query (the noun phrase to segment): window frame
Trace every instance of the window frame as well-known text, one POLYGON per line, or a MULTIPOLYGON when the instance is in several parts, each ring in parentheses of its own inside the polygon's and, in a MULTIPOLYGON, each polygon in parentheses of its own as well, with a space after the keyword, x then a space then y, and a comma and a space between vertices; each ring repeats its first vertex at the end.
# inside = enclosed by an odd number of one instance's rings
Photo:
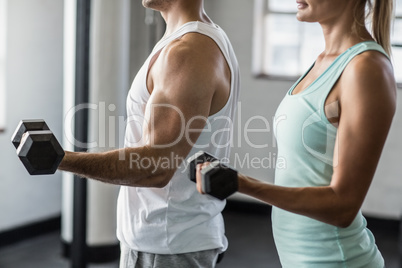
POLYGON ((6 124, 6 66, 7 62, 6 62, 7 30, 7 0, 0 0, 0 133, 5 132, 6 124))
MULTIPOLYGON (((296 75, 281 75, 271 74, 265 70, 265 51, 264 47, 267 47, 266 40, 267 26, 265 21, 266 17, 271 14, 280 15, 292 15, 296 16, 297 12, 275 11, 270 10, 268 6, 269 0, 254 0, 254 22, 253 39, 252 66, 252 74, 255 78, 259 78, 271 80, 284 81, 296 81, 303 73, 296 75)), ((396 48, 402 48, 402 43, 391 43, 391 49, 396 48)), ((402 14, 394 15, 394 21, 399 20, 402 22, 402 14)), ((397 87, 402 90, 402 81, 396 81, 397 87)), ((402 59, 401 62, 402 65, 402 59)))
MULTIPOLYGON (((394 48, 401 48, 402 50, 402 42, 400 43, 393 43, 391 40, 391 51, 393 47, 394 48)), ((395 15, 394 18, 394 22, 398 20, 400 20, 402 24, 402 14, 399 15, 395 15)), ((397 81, 397 87, 400 89, 402 89, 402 81, 397 81)), ((402 63, 402 58, 401 60, 401 65, 402 63)))
POLYGON ((266 25, 263 21, 268 13, 274 14, 289 15, 296 15, 296 13, 292 12, 274 11, 270 11, 268 7, 268 0, 254 0, 254 23, 253 42, 252 65, 252 71, 253 75, 257 78, 264 78, 273 80, 288 81, 294 81, 298 79, 299 75, 277 75, 266 73, 264 70, 264 51, 263 47, 265 46, 265 33, 267 32, 266 25))

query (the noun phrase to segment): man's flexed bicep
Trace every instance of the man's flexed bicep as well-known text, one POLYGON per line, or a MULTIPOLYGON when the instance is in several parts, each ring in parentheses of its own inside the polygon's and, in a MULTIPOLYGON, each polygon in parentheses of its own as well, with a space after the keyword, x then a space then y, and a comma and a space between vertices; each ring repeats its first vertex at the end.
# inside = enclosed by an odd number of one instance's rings
POLYGON ((230 91, 230 71, 222 54, 216 44, 208 37, 198 34, 189 34, 172 43, 160 53, 149 71, 147 85, 151 95, 146 108, 146 117, 147 127, 143 130, 149 147, 154 148, 165 148, 164 152, 183 158, 187 156, 205 126, 208 116, 222 109, 229 97, 230 91))
POLYGON ((216 44, 208 37, 198 34, 186 34, 185 36, 164 48, 155 60, 153 59, 147 78, 147 86, 151 95, 146 107, 143 128, 145 145, 141 147, 130 147, 102 153, 79 153, 67 152, 61 164, 59 169, 108 183, 139 187, 163 187, 170 181, 178 167, 188 154, 205 126, 208 116, 217 112, 224 107, 229 97, 230 91, 230 72, 225 60, 216 44))

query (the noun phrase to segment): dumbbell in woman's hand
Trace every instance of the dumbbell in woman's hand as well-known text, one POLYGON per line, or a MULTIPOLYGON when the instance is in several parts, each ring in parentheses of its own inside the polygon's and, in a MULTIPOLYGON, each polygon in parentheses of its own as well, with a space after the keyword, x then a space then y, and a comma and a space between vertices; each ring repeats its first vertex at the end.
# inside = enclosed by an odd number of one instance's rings
POLYGON ((190 180, 196 183, 196 170, 197 164, 201 164, 207 162, 212 162, 208 166, 203 168, 201 172, 202 177, 201 182, 202 193, 203 192, 221 200, 225 199, 234 193, 238 190, 238 182, 237 171, 227 166, 222 163, 215 157, 203 151, 199 151, 187 160, 188 161, 189 173, 190 180))
POLYGON ((29 173, 29 174, 33 175, 54 174, 56 171, 65 154, 64 150, 48 127, 44 120, 22 120, 17 127, 11 139, 17 150, 17 154, 20 159, 29 173))

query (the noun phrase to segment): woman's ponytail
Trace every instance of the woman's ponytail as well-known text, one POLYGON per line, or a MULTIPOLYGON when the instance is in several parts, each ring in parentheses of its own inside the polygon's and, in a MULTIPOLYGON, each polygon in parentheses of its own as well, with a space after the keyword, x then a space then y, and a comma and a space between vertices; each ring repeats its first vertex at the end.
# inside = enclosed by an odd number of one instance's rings
POLYGON ((382 46, 388 55, 392 54, 391 53, 390 32, 391 34, 391 23, 393 15, 393 0, 356 0, 354 8, 354 22, 352 30, 359 35, 359 28, 364 27, 366 19, 371 18, 371 30, 374 40, 382 46))
POLYGON ((391 53, 391 43, 390 39, 391 29, 391 23, 393 15, 393 0, 376 0, 373 6, 372 15, 372 33, 375 41, 381 45, 389 56, 391 53))

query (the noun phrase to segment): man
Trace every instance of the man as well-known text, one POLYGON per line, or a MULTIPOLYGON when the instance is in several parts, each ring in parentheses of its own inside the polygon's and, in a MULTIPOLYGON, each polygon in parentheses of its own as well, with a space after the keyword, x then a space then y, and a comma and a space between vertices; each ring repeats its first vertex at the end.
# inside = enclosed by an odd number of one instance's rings
POLYGON ((223 201, 199 194, 194 184, 188 179, 185 158, 202 149, 221 158, 228 157, 231 138, 231 132, 239 91, 239 73, 237 61, 230 43, 224 32, 210 20, 204 11, 203 0, 143 0, 144 6, 161 12, 167 26, 165 35, 156 45, 134 80, 127 99, 127 111, 128 115, 125 144, 126 148, 102 153, 83 153, 67 152, 59 169, 109 183, 122 185, 118 201, 118 225, 117 234, 122 247, 121 267, 214 267, 219 254, 226 250, 227 244, 221 212, 225 205, 223 201))

